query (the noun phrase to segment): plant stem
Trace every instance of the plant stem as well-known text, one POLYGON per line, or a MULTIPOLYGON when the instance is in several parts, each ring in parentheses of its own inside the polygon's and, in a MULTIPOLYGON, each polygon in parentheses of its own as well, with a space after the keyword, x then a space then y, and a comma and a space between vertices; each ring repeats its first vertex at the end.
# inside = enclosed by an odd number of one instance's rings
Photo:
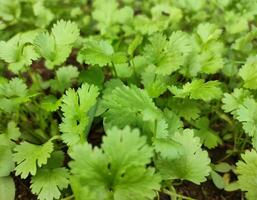
POLYGON ((62 200, 70 200, 75 198, 74 195, 70 195, 70 196, 60 199, 62 200))
POLYGON ((115 77, 117 77, 117 72, 113 62, 111 62, 112 69, 115 77))
POLYGON ((228 122, 229 125, 232 126, 234 125, 233 121, 231 120, 229 116, 226 115, 226 114, 219 111, 215 111, 216 113, 219 117, 227 122, 228 122))
POLYGON ((224 161, 235 153, 237 153, 237 150, 234 150, 229 153, 224 157, 217 161, 219 162, 217 163, 222 162, 224 161))
POLYGON ((185 200, 196 200, 196 199, 182 195, 178 194, 174 192, 172 192, 168 190, 164 189, 163 192, 171 197, 176 197, 181 198, 185 200))
POLYGON ((156 192, 156 196, 157 200, 160 200, 160 197, 158 192, 156 192))

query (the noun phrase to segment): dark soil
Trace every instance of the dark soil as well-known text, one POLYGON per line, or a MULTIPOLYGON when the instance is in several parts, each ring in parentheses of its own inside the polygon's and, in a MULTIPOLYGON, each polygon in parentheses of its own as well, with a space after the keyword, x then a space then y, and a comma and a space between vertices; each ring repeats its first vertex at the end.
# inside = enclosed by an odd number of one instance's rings
POLYGON ((201 184, 202 185, 197 185, 190 182, 185 182, 181 185, 176 187, 177 193, 193 198, 197 200, 243 200, 243 194, 241 191, 227 192, 223 190, 219 190, 211 181, 208 181, 201 184))
POLYGON ((48 80, 52 78, 54 78, 55 72, 52 70, 47 69, 44 64, 44 61, 42 60, 38 61, 34 61, 31 66, 33 70, 34 71, 41 75, 42 79, 44 80, 48 80))
POLYGON ((35 195, 32 194, 29 187, 30 187, 30 181, 29 177, 28 179, 22 179, 19 177, 13 176, 16 188, 15 199, 16 200, 35 200, 37 199, 35 195))

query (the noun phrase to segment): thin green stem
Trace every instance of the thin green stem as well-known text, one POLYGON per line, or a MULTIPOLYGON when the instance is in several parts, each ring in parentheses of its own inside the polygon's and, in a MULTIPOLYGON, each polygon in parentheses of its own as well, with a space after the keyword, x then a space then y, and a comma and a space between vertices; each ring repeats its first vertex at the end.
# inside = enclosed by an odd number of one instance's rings
POLYGON ((229 153, 224 157, 219 160, 218 159, 218 163, 225 161, 226 159, 233 155, 235 155, 233 154, 237 152, 237 150, 234 150, 229 153))
POLYGON ((247 145, 248 137, 246 136, 243 141, 242 145, 240 149, 241 149, 241 152, 244 150, 246 143, 247 145))
POLYGON ((116 69, 113 62, 111 62, 112 69, 115 77, 118 77, 116 69))
POLYGON ((234 140, 234 150, 237 150, 237 147, 244 133, 241 131, 239 135, 236 133, 234 140))
POLYGON ((196 199, 182 195, 178 194, 174 192, 172 192, 168 190, 164 189, 163 192, 173 198, 173 197, 177 198, 175 197, 180 198, 181 198, 185 200, 196 200, 196 199))
POLYGON ((232 126, 234 125, 233 121, 231 120, 229 116, 224 113, 223 113, 219 111, 215 111, 216 113, 219 117, 227 122, 228 122, 229 125, 232 126))
POLYGON ((159 192, 156 192, 156 196, 157 200, 160 200, 160 197, 159 192))
POLYGON ((62 200, 68 200, 75 199, 74 195, 70 195, 70 196, 60 199, 62 200))

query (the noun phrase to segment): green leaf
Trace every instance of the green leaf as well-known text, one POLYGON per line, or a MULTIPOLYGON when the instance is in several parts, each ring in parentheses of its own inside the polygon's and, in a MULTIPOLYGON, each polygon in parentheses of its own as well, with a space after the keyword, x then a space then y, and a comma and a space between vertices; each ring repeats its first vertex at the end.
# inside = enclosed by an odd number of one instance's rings
POLYGON ((255 56, 256 57, 250 56, 252 57, 248 57, 245 64, 239 71, 239 75, 244 81, 244 87, 250 89, 257 89, 257 57, 255 56))
POLYGON ((141 75, 142 77, 142 82, 149 95, 149 96, 154 98, 158 97, 166 91, 168 86, 168 78, 167 76, 157 75, 155 74, 156 68, 154 65, 149 65, 141 75))
POLYGON ((141 35, 137 35, 134 39, 129 45, 128 50, 128 54, 132 56, 137 48, 142 42, 143 41, 143 37, 141 35))
POLYGON ((19 52, 16 45, 16 41, 14 40, 10 40, 9 42, 1 41, 0 44, 0 50, 1 48, 0 54, 0 58, 6 62, 9 63, 15 62, 17 60, 19 53, 19 52))
POLYGON ((110 94, 104 95, 103 100, 103 104, 107 110, 107 111, 104 115, 106 122, 110 123, 110 124, 118 126, 122 128, 128 125, 142 125, 142 121, 153 121, 160 118, 162 114, 158 108, 155 105, 152 100, 149 96, 144 90, 140 89, 135 86, 130 87, 123 85, 124 86, 116 87, 110 94), (123 116, 122 118, 119 116, 123 116))
POLYGON ((38 27, 45 27, 54 19, 54 15, 52 11, 46 7, 45 7, 44 3, 46 3, 43 1, 38 1, 34 3, 33 7, 33 11, 36 17, 35 22, 38 27))
POLYGON ((43 168, 48 169, 54 169, 62 167, 64 164, 64 158, 65 156, 63 151, 59 150, 55 150, 55 151, 51 153, 51 157, 48 159, 47 164, 43 166, 43 168))
POLYGON ((237 162, 237 166, 236 171, 238 174, 238 181, 239 187, 241 190, 246 191, 246 196, 248 200, 255 200, 257 195, 257 189, 256 191, 257 184, 256 180, 257 174, 257 154, 255 150, 248 151, 248 150, 243 154, 241 155, 242 159, 241 161, 237 162))
POLYGON ((222 30, 217 28, 216 25, 208 23, 202 23, 197 26, 195 33, 190 39, 192 50, 189 56, 185 67, 180 70, 185 76, 192 77, 190 76, 196 77, 199 73, 210 74, 216 74, 219 70, 223 68, 224 64, 223 57, 224 47, 223 43, 219 40, 222 30))
POLYGON ((12 156, 12 152, 9 146, 1 145, 0 146, 0 164, 1 162, 0 171, 0 177, 2 177, 9 176, 11 172, 12 172, 15 167, 15 165, 11 158, 12 156))
POLYGON ((0 85, 0 94, 1 96, 10 97, 16 97, 14 96, 20 97, 24 97, 26 95, 27 91, 27 87, 25 83, 21 79, 17 78, 14 78, 10 80, 9 83, 5 83, 0 85))
POLYGON ((12 121, 10 121, 10 123, 9 121, 7 125, 6 136, 7 136, 9 140, 18 140, 18 139, 21 135, 21 133, 19 129, 20 128, 18 128, 16 123, 12 121))
POLYGON ((79 75, 79 82, 83 83, 86 82, 86 83, 95 85, 99 88, 101 89, 103 87, 104 79, 105 78, 104 75, 102 68, 96 67, 91 67, 86 70, 82 70, 79 75))
POLYGON ((114 50, 111 44, 106 41, 102 40, 98 41, 99 40, 89 39, 85 41, 84 47, 81 53, 82 53, 84 59, 87 64, 95 65, 104 66, 108 64, 111 64, 112 60, 112 58, 111 58, 114 53, 114 50))
POLYGON ((76 23, 69 21, 60 20, 55 23, 52 28, 50 34, 46 32, 47 33, 39 33, 36 37, 33 42, 33 44, 36 50, 42 57, 46 59, 46 66, 51 69, 55 66, 58 65, 62 64, 67 58, 71 52, 72 47, 80 35, 78 27, 76 23))
POLYGON ((15 20, 15 19, 20 17, 21 13, 21 6, 19 1, 15 0, 11 2, 9 1, 2 0, 0 1, 1 5, 0 10, 0 15, 3 21, 11 22, 15 20))
POLYGON ((20 72, 20 71, 24 71, 25 67, 31 65, 33 60, 36 60, 38 57, 38 55, 34 50, 33 46, 28 43, 32 42, 26 38, 26 34, 30 36, 33 39, 35 35, 33 31, 29 32, 27 32, 18 34, 14 36, 14 37, 7 41, 0 41, 0 58, 9 64, 8 68, 14 73, 16 74, 20 72))
POLYGON ((34 194, 38 195, 38 199, 41 200, 50 200, 59 199, 61 195, 61 190, 68 187, 69 183, 69 174, 67 169, 63 168, 57 168, 53 169, 39 169, 36 174, 36 175, 32 177, 31 182, 31 190, 34 194))
POLYGON ((54 37, 57 45, 72 45, 78 38, 80 33, 77 25, 75 22, 60 20, 61 21, 57 21, 57 23, 53 25, 52 29, 51 30, 52 34, 54 37))
POLYGON ((227 185, 226 184, 224 190, 230 192, 235 191, 240 189, 239 186, 240 188, 238 181, 233 181, 235 182, 232 182, 227 185))
POLYGON ((154 148, 157 153, 160 153, 161 157, 165 159, 175 159, 180 157, 181 144, 178 142, 168 138, 156 138, 155 140, 154 138, 153 144, 154 148))
POLYGON ((61 105, 61 99, 57 99, 55 96, 51 95, 47 96, 45 96, 42 100, 40 106, 43 109, 49 112, 53 112, 57 110, 58 110, 61 105))
POLYGON ((55 56, 55 49, 56 51, 54 36, 49 34, 50 33, 39 33, 34 40, 33 45, 34 43, 35 49, 42 57, 43 57, 49 60, 54 60, 55 56))
POLYGON ((34 175, 36 174, 37 170, 37 168, 47 163, 48 158, 50 158, 52 151, 53 153, 54 147, 51 139, 49 141, 42 145, 37 145, 26 142, 23 142, 14 149, 15 153, 13 154, 13 158, 17 165, 15 169, 16 173, 15 171, 16 176, 21 175, 21 178, 27 178, 29 174, 34 175))
POLYGON ((180 157, 181 152, 179 151, 183 150, 180 143, 172 139, 172 135, 173 136, 175 131, 179 131, 177 130, 182 127, 179 126, 176 121, 177 119, 174 120, 175 114, 170 111, 166 109, 165 112, 165 119, 160 120, 155 123, 155 132, 153 135, 152 140, 152 144, 156 153, 160 155, 160 157, 164 158, 165 159, 174 159, 180 157))
POLYGON ((121 64, 126 63, 127 59, 126 53, 122 52, 118 52, 114 53, 111 57, 111 61, 115 64, 121 64))
POLYGON ((12 177, 8 176, 9 177, 0 177, 0 199, 3 200, 14 200, 15 198, 15 185, 13 180, 12 177))
POLYGON ((62 133, 62 137, 65 143, 69 145, 73 145, 79 142, 85 141, 87 136, 86 129, 89 125, 89 113, 91 109, 95 106, 97 102, 97 98, 99 94, 98 89, 96 86, 85 83, 77 90, 77 92, 73 89, 68 89, 63 97, 61 109, 63 113, 62 123, 60 125, 60 129, 62 133))
POLYGON ((177 179, 188 180, 196 184, 200 184, 200 183, 205 181, 211 170, 209 166, 210 162, 207 151, 202 150, 200 140, 198 137, 194 137, 193 131, 187 129, 182 133, 177 133, 171 138, 182 145, 182 149, 181 153, 179 157, 175 159, 158 159, 156 163, 158 169, 159 169, 163 179, 177 179))
POLYGON ((59 68, 56 72, 56 78, 50 82, 51 86, 51 88, 55 91, 57 91, 64 92, 65 89, 67 89, 72 86, 72 84, 79 75, 79 73, 77 67, 70 65, 59 68))
POLYGON ((102 148, 92 148, 89 144, 77 145, 70 154, 74 161, 70 162, 71 171, 80 181, 81 187, 87 186, 90 192, 96 192, 97 196, 104 200, 110 199, 119 200, 130 200, 132 195, 135 200, 153 199, 155 195, 154 190, 158 190, 160 180, 159 176, 155 174, 153 169, 145 166, 150 162, 150 160, 153 154, 151 147, 146 144, 146 137, 140 137, 139 130, 131 130, 127 127, 124 129, 113 128, 107 131, 107 135, 103 140, 102 148))
POLYGON ((255 27, 254 27, 246 34, 244 34, 235 41, 232 47, 236 50, 242 53, 247 54, 249 55, 253 49, 254 47, 253 42, 257 35, 257 28, 255 27))
POLYGON ((251 97, 250 92, 241 88, 235 88, 232 94, 225 93, 223 98, 222 100, 223 104, 222 109, 226 112, 232 112, 235 116, 236 111, 236 109, 237 111, 242 104, 243 104, 246 99, 246 98, 251 97))
POLYGON ((190 41, 185 33, 184 33, 180 31, 176 32, 173 32, 170 37, 168 41, 166 37, 166 36, 163 35, 159 33, 152 36, 149 40, 150 40, 150 44, 144 47, 144 55, 149 62, 150 64, 154 64, 156 67, 156 73, 158 74, 165 75, 169 75, 173 72, 177 70, 185 61, 185 58, 190 50, 190 41))
POLYGON ((115 64, 114 66, 116 71, 117 77, 122 78, 120 79, 125 79, 131 77, 133 74, 133 68, 127 63, 123 63, 119 64, 115 64))
POLYGON ((100 30, 101 35, 107 35, 111 37, 115 37, 115 36, 120 29, 119 26, 121 24, 126 24, 130 22, 133 18, 133 14, 134 10, 131 7, 127 6, 120 8, 118 2, 115 0, 110 0, 107 2, 104 0, 95 0, 93 3, 93 10, 92 15, 93 19, 97 22, 96 26, 98 30, 100 30))
POLYGON ((167 106, 174 112, 179 116, 184 118, 188 120, 195 119, 199 117, 200 113, 201 112, 200 107, 196 101, 191 99, 181 99, 172 97, 168 99, 168 104, 167 106))
MULTIPOLYGON (((85 196, 86 198, 87 196, 87 200, 93 200, 97 199, 97 195, 99 198, 100 194, 96 192, 98 191, 93 191, 88 188, 90 187, 85 186, 81 186, 81 185, 79 180, 80 179, 74 176, 70 178, 70 182, 72 190, 76 200, 83 200, 85 196)), ((100 198, 102 199, 105 198, 104 195, 100 198)))
POLYGON ((14 141, 18 140, 21 134, 15 122, 11 121, 7 123, 7 128, 4 132, 0 134, 0 164, 1 162, 0 169, 0 177, 9 176, 15 167, 15 164, 13 160, 9 158, 13 157, 12 156, 12 151, 13 149, 16 145, 14 141))
POLYGON ((236 112, 236 117, 239 121, 243 123, 243 128, 248 135, 251 136, 257 136, 257 114, 256 116, 257 108, 257 102, 252 99, 247 98, 244 102, 239 108, 236 112))
POLYGON ((210 41, 211 40, 216 40, 220 35, 222 31, 220 30, 222 29, 217 29, 214 24, 206 23, 201 23, 203 24, 199 24, 197 28, 197 33, 204 44, 205 43, 206 43, 210 41))
POLYGON ((7 83, 0 83, 0 109, 6 112, 13 112, 19 110, 19 108, 20 104, 28 102, 30 99, 30 95, 29 97, 28 92, 26 84, 21 79, 17 78, 13 78, 7 83))
POLYGON ((222 93, 222 91, 220 87, 220 82, 216 81, 212 81, 204 82, 204 80, 200 79, 195 79, 197 80, 193 80, 190 84, 189 82, 182 86, 184 87, 180 89, 175 86, 173 86, 169 87, 169 90, 176 96, 174 97, 184 98, 188 97, 192 99, 199 99, 203 100, 207 102, 214 99, 218 99, 221 97, 222 93))
POLYGON ((223 173, 229 172, 232 168, 228 163, 222 162, 221 163, 215 164, 213 168, 215 171, 223 173))
POLYGON ((181 130, 183 126, 183 122, 181 121, 179 116, 174 112, 166 108, 165 108, 163 113, 165 118, 165 122, 166 121, 168 125, 168 129, 169 135, 172 135, 177 132, 181 130))
POLYGON ((224 180, 222 177, 223 176, 221 176, 217 173, 215 171, 211 171, 210 175, 211 175, 212 180, 215 186, 220 189, 224 189, 225 185, 224 180))
POLYGON ((197 129, 195 132, 195 136, 198 136, 201 140, 201 141, 204 145, 210 149, 219 146, 217 145, 222 143, 222 141, 220 137, 219 137, 218 133, 217 133, 210 128, 209 127, 209 123, 210 123, 208 118, 207 117, 204 117, 197 119, 195 123, 194 124, 197 129))

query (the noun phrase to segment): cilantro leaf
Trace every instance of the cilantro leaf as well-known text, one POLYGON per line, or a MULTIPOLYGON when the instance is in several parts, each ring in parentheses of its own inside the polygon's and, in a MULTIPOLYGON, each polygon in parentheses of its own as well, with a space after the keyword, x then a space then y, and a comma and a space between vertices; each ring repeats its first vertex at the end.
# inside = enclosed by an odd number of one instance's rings
POLYGON ((63 122, 60 125, 60 129, 63 134, 62 135, 63 141, 69 145, 77 144, 80 141, 86 141, 86 129, 90 124, 89 113, 91 109, 95 106, 97 102, 97 98, 99 94, 97 86, 86 84, 85 82, 77 91, 76 93, 74 89, 68 89, 63 97, 63 103, 61 107, 64 116, 62 119, 63 122))
POLYGON ((28 102, 30 99, 30 95, 28 95, 28 90, 26 84, 21 79, 17 78, 13 78, 7 83, 0 83, 0 109, 6 112, 13 112, 19 109, 20 104, 28 102))
POLYGON ((85 63, 93 65, 98 65, 102 67, 106 65, 114 63, 115 64, 125 63, 127 58, 126 59, 126 55, 122 52, 114 52, 114 50, 112 46, 108 41, 102 40, 93 39, 91 38, 92 39, 87 39, 84 44, 84 48, 82 49, 81 53, 85 62, 85 63))
POLYGON ((92 14, 93 19, 97 22, 97 29, 100 30, 101 34, 104 35, 111 37, 115 36, 120 30, 120 25, 123 24, 129 23, 133 18, 133 10, 131 7, 127 6, 120 8, 118 2, 115 0, 111 0, 107 2, 104 0, 95 0, 93 3, 93 9, 94 7, 92 14))
POLYGON ((111 44, 110 45, 107 41, 101 40, 99 41, 91 39, 89 39, 85 41, 84 48, 82 52, 83 55, 86 63, 88 64, 92 64, 93 65, 98 64, 99 66, 103 66, 111 63, 111 57, 114 53, 114 50, 111 44))
POLYGON ((199 137, 204 145, 210 149, 216 147, 217 145, 222 143, 222 141, 218 134, 213 130, 210 128, 209 127, 209 123, 210 123, 208 118, 204 117, 197 119, 195 123, 193 124, 196 126, 197 130, 195 130, 195 136, 199 137))
POLYGON ((97 192, 99 197, 102 199, 129 200, 133 195, 133 199, 139 200, 148 199, 152 199, 155 195, 154 189, 155 190, 159 188, 159 179, 158 175, 154 174, 154 170, 145 166, 150 162, 150 158, 154 155, 151 147, 146 144, 146 138, 140 136, 139 131, 135 130, 131 130, 127 127, 124 129, 120 129, 114 128, 107 131, 107 135, 103 140, 102 149, 96 148, 92 149, 90 145, 86 143, 75 147, 74 148, 70 155, 75 160, 70 163, 71 171, 80 181, 81 187, 86 186, 93 192, 97 192))
POLYGON ((238 109, 236 112, 236 117, 239 121, 243 123, 243 128, 247 134, 248 134, 251 136, 257 136, 257 118, 256 114, 257 110, 257 102, 252 99, 247 98, 244 102, 238 109))
POLYGON ((168 133, 168 124, 163 120, 158 123, 157 124, 157 131, 156 135, 152 140, 154 149, 156 153, 159 153, 162 158, 173 159, 178 158, 180 157, 181 145, 180 143, 172 139, 173 138, 168 135, 174 133, 168 133))
POLYGON ((205 181, 206 179, 205 177, 209 175, 211 168, 209 167, 210 161, 209 157, 207 152, 201 149, 201 145, 199 137, 194 137, 193 131, 187 129, 182 133, 177 133, 171 138, 175 141, 182 145, 180 152, 180 156, 175 159, 169 159, 161 158, 157 160, 157 167, 162 175, 164 179, 177 179, 188 180, 198 184, 205 181))
POLYGON ((36 38, 35 38, 33 43, 35 47, 35 50, 43 57, 49 60, 54 60, 55 56, 55 39, 53 35, 46 32, 47 33, 42 33, 38 34, 36 38))
POLYGON ((32 177, 31 182, 31 189, 32 193, 37 194, 39 200, 51 200, 58 199, 61 195, 61 190, 68 187, 69 182, 68 177, 69 179, 69 174, 67 169, 63 168, 56 168, 54 169, 39 169, 36 174, 36 175, 32 177))
POLYGON ((46 59, 46 66, 51 69, 55 66, 58 65, 62 64, 67 58, 71 52, 71 50, 74 44, 78 38, 80 33, 76 23, 69 21, 60 20, 55 23, 52 28, 50 34, 46 32, 47 33, 39 33, 35 38, 33 42, 35 49, 42 57, 46 59))
POLYGON ((58 110, 61 105, 61 99, 57 99, 55 96, 51 95, 47 96, 45 96, 42 100, 40 106, 40 107, 48 112, 53 112, 57 110, 58 110))
POLYGON ((70 65, 69 66, 65 66, 60 68, 56 71, 56 77, 55 79, 51 81, 51 86, 54 91, 58 91, 62 92, 66 89, 70 87, 74 81, 79 75, 79 73, 77 67, 70 65))
POLYGON ((79 75, 79 80, 78 78, 79 83, 83 83, 87 82, 88 84, 92 84, 96 85, 100 90, 103 86, 104 80, 104 73, 102 69, 98 67, 94 66, 96 67, 91 67, 86 70, 82 70, 79 75))
POLYGON ((13 158, 17 165, 15 169, 15 173, 17 176, 21 174, 21 178, 26 178, 29 174, 34 175, 35 175, 37 171, 37 167, 41 167, 43 165, 47 163, 48 158, 50 158, 50 155, 53 151, 54 147, 51 138, 49 141, 42 145, 37 145, 26 142, 22 142, 20 145, 16 146, 14 150, 16 152, 13 154, 13 158))
POLYGON ((156 67, 153 65, 149 65, 141 75, 142 77, 142 82, 149 95, 149 96, 154 98, 158 97, 162 94, 167 90, 168 82, 168 78, 167 76, 157 75, 155 73, 156 67))
POLYGON ((16 191, 15 192, 16 187, 15 189, 15 184, 13 178, 11 176, 8 176, 4 177, 0 177, 0 198, 6 200, 11 200, 15 199, 15 195, 16 191))
POLYGON ((240 189, 241 189, 244 191, 246 191, 246 195, 247 199, 252 200, 254 200, 256 197, 257 193, 256 189, 257 185, 255 177, 256 179, 257 175, 257 154, 255 150, 250 150, 252 151, 247 150, 244 154, 241 155, 242 159, 241 161, 237 162, 237 166, 236 171, 239 175, 238 176, 238 181, 240 189))
POLYGON ((207 102, 213 99, 218 99, 221 97, 222 93, 222 91, 220 87, 219 88, 220 82, 216 81, 212 81, 204 82, 204 80, 200 79, 196 79, 189 83, 189 82, 182 86, 184 87, 180 89, 175 86, 173 86, 169 87, 169 89, 175 96, 176 97, 183 98, 188 97, 192 99, 200 99, 207 102))
POLYGON ((2 177, 9 176, 9 175, 13 170, 15 167, 15 165, 11 158, 12 156, 12 152, 10 148, 9 147, 9 146, 4 145, 0 145, 0 160, 1 164, 0 169, 0 177, 2 177))
MULTIPOLYGON (((22 34, 18 34, 9 40, 5 42, 6 41, 0 41, 0 59, 4 60, 5 62, 9 63, 8 67, 12 72, 16 74, 20 72, 20 71, 24 71, 25 67, 31 65, 33 60, 36 60, 38 57, 38 55, 34 50, 32 45, 28 44, 29 42, 24 39, 22 34)), ((31 33, 31 37, 33 37, 33 33, 31 33)), ((30 34, 30 32, 27 33, 30 34)))
POLYGON ((161 111, 157 108, 145 90, 140 89, 135 86, 130 87, 123 85, 124 86, 116 87, 110 94, 104 95, 103 100, 103 104, 107 110, 104 114, 105 120, 109 123, 123 128, 127 125, 142 125, 142 121, 153 121, 160 118, 162 115, 161 111), (121 118, 120 116, 124 116, 121 118))
POLYGON ((150 63, 155 65, 156 67, 156 73, 158 74, 165 75, 169 75, 173 72, 177 70, 185 61, 186 56, 190 50, 190 43, 186 33, 179 31, 171 34, 171 35, 168 41, 166 37, 166 36, 163 35, 158 33, 158 34, 153 35, 150 39, 150 44, 147 45, 144 49, 144 55, 149 62, 150 63))
POLYGON ((72 45, 78 38, 80 33, 78 27, 76 23, 69 21, 59 20, 61 21, 57 21, 53 26, 51 30, 53 36, 54 36, 56 43, 57 47, 59 44, 60 46, 67 45, 72 45))
POLYGON ((174 112, 179 116, 184 118, 188 120, 195 119, 199 117, 201 111, 199 106, 196 100, 188 99, 181 99, 172 97, 168 99, 168 101, 167 106, 174 112))
POLYGON ((12 152, 13 148, 17 145, 13 141, 18 139, 19 138, 21 134, 15 122, 11 121, 9 122, 8 123, 7 128, 4 132, 0 134, 0 164, 1 162, 0 169, 0 177, 5 176, 9 176, 10 172, 15 168, 15 164, 13 160, 9 158, 13 157, 12 156, 12 152))
POLYGON ((196 31, 198 35, 204 44, 205 43, 206 43, 212 40, 214 40, 218 39, 221 33, 221 30, 216 28, 214 24, 206 23, 201 23, 203 24, 199 24, 196 31))
POLYGON ((244 87, 250 89, 257 89, 257 57, 256 57, 250 56, 252 57, 247 58, 247 60, 245 64, 239 71, 239 75, 244 81, 244 87))
POLYGON ((222 32, 220 28, 219 30, 214 24, 206 23, 202 23, 197 26, 195 34, 192 35, 191 40, 192 51, 191 51, 189 56, 185 67, 180 70, 185 75, 190 77, 191 76, 195 77, 198 73, 213 74, 219 70, 223 68, 224 64, 223 58, 222 56, 224 47, 222 42, 219 39, 222 32))
POLYGON ((70 179, 71 189, 72 187, 73 194, 76 200, 83 200, 86 195, 87 199, 88 200, 94 200, 98 198, 98 197, 102 197, 100 198, 102 199, 106 198, 104 196, 105 194, 100 195, 97 191, 93 191, 88 188, 90 187, 85 186, 81 186, 80 181, 79 183, 79 178, 72 176, 70 179))
POLYGON ((13 2, 2 0, 0 2, 1 3, 0 14, 1 17, 3 21, 7 22, 11 22, 15 21, 15 19, 19 18, 21 14, 21 6, 19 1, 14 0, 13 2))
POLYGON ((225 93, 223 98, 222 100, 223 104, 222 109, 226 112, 232 112, 234 115, 239 108, 244 102, 248 97, 251 97, 250 92, 241 88, 235 88, 232 94, 225 93))

